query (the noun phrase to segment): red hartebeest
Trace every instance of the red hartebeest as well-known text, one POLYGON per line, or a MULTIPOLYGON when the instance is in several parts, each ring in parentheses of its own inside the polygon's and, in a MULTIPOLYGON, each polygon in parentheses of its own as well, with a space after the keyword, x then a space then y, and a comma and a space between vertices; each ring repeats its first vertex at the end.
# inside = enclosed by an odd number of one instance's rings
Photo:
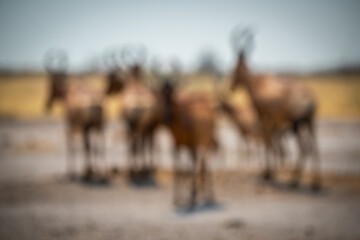
MULTIPOLYGON (((317 104, 313 93, 306 87, 297 83, 285 80, 275 76, 269 75, 257 75, 253 73, 248 66, 247 62, 248 52, 252 46, 253 42, 253 36, 252 32, 249 28, 240 32, 236 31, 232 38, 233 47, 238 51, 238 56, 237 63, 234 70, 232 81, 232 87, 234 88, 242 84, 248 92, 253 105, 259 117, 263 134, 263 138, 266 146, 267 152, 282 152, 282 136, 285 131, 291 131, 295 136, 298 144, 299 154, 296 167, 294 171, 292 185, 297 187, 303 167, 304 161, 307 157, 312 156, 313 162, 313 179, 312 186, 317 190, 320 186, 320 174, 319 170, 320 164, 320 160, 318 154, 317 143, 315 134, 314 123, 317 104), (241 46, 238 44, 243 41, 241 46)), ((266 168, 264 174, 264 178, 270 178, 272 173, 269 155, 267 153, 266 168)))
POLYGON ((83 143, 85 159, 85 166, 84 179, 89 180, 97 173, 94 168, 96 159, 100 157, 104 151, 104 146, 102 146, 104 141, 103 137, 104 119, 102 103, 103 97, 101 93, 90 89, 84 86, 69 84, 67 69, 67 61, 65 53, 61 52, 52 52, 45 57, 45 65, 49 79, 49 94, 46 103, 46 111, 50 111, 54 102, 58 100, 63 102, 66 124, 67 154, 67 161, 68 173, 72 178, 75 173, 74 150, 74 145, 73 138, 76 133, 80 133, 83 143), (96 139, 91 137, 93 133, 98 136, 96 139))

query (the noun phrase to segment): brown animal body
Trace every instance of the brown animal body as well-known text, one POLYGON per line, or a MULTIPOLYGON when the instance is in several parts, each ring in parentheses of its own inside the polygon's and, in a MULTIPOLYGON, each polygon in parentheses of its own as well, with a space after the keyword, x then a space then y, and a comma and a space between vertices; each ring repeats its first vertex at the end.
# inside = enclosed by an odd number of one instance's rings
MULTIPOLYGON (((302 85, 269 75, 254 75, 247 66, 245 50, 243 47, 239 52, 237 64, 234 71, 232 83, 233 89, 241 84, 246 88, 252 101, 254 107, 257 112, 262 125, 263 137, 268 153, 280 153, 284 150, 281 143, 283 134, 286 132, 291 131, 296 137, 300 153, 297 161, 297 165, 294 172, 292 185, 297 187, 303 167, 304 160, 308 157, 312 155, 313 163, 313 187, 318 188, 320 184, 319 165, 319 160, 314 125, 316 109, 316 99, 310 90, 302 85)), ((267 153, 266 168, 264 175, 265 178, 270 178, 272 173, 271 166, 270 157, 267 153)), ((252 41, 252 36, 247 36, 248 40, 252 41)))
POLYGON ((220 107, 226 114, 234 124, 236 128, 239 133, 243 138, 246 145, 246 151, 247 157, 251 158, 249 156, 256 152, 259 152, 263 145, 262 138, 262 133, 260 121, 254 108, 249 104, 238 106, 231 103, 224 99, 220 99, 220 107), (254 147, 255 149, 251 148, 254 147))
POLYGON ((155 130, 159 123, 157 108, 157 100, 153 91, 145 84, 141 67, 139 64, 135 64, 126 72, 119 70, 117 75, 112 78, 108 78, 107 94, 118 93, 120 96, 120 101, 122 106, 120 114, 126 125, 127 129, 127 141, 129 145, 128 158, 128 165, 130 169, 130 173, 138 171, 142 171, 153 170, 155 166, 154 161, 154 144, 155 130), (148 159, 145 159, 146 154, 145 153, 148 149, 149 155, 148 159))
POLYGON ((196 205, 198 194, 201 190, 208 195, 206 200, 210 202, 214 201, 213 185, 212 180, 208 166, 209 155, 216 146, 215 135, 215 113, 211 102, 206 97, 200 96, 195 96, 179 97, 174 88, 169 82, 165 82, 161 90, 161 97, 162 109, 161 114, 163 123, 168 127, 175 141, 174 158, 174 203, 178 204, 178 194, 180 179, 178 174, 179 150, 182 146, 189 149, 191 157, 192 169, 192 181, 189 205, 191 209, 196 205), (200 177, 200 181, 198 185, 198 177, 200 177))
POLYGON ((84 149, 85 161, 85 167, 84 178, 89 179, 93 177, 95 173, 94 167, 96 158, 103 157, 104 149, 102 145, 104 141, 103 137, 104 125, 104 117, 102 103, 103 98, 101 93, 92 90, 83 86, 70 85, 68 82, 68 76, 65 70, 60 71, 48 68, 49 82, 50 82, 48 98, 46 102, 46 110, 50 111, 54 101, 62 101, 64 108, 66 124, 66 133, 68 158, 67 163, 68 169, 68 173, 72 178, 75 174, 74 149, 74 137, 76 134, 80 134, 82 139, 84 149), (90 137, 94 133, 98 136, 96 140, 90 137))
POLYGON ((129 163, 132 168, 147 168, 152 169, 154 166, 153 156, 154 138, 155 131, 158 124, 157 100, 152 90, 147 87, 142 78, 140 66, 134 66, 131 70, 130 75, 121 93, 122 105, 122 115, 127 125, 128 133, 128 140, 130 143, 130 154, 129 163), (150 154, 148 160, 145 159, 145 150, 149 150, 150 154), (139 162, 136 161, 137 154, 138 152, 141 158, 139 162))

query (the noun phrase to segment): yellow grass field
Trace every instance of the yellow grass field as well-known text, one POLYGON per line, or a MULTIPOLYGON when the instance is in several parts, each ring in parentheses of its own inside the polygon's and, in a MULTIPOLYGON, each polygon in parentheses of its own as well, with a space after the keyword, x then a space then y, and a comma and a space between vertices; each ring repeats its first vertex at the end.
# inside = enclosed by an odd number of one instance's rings
MULTIPOLYGON (((50 116, 46 116, 44 109, 44 104, 47 94, 47 85, 46 76, 39 74, 37 75, 22 75, 0 76, 0 118, 4 119, 38 119, 46 117, 57 119, 61 116, 61 104, 56 104, 55 108, 50 116)), ((298 81, 303 81, 316 93, 319 103, 319 118, 325 119, 360 120, 360 75, 330 75, 297 77, 298 81)), ((187 80, 183 88, 184 91, 198 91, 211 92, 214 88, 213 84, 204 77, 194 76, 190 76, 187 80)), ((115 119, 118 115, 120 103, 119 98, 117 96, 106 98, 105 103, 106 112, 109 119, 115 119)), ((81 84, 89 84, 100 90, 104 89, 104 76, 100 75, 95 75, 87 78, 89 81, 82 81, 81 84)), ((242 91, 238 91, 236 96, 241 99, 245 97, 242 91)), ((226 86, 226 80, 222 83, 226 86)))

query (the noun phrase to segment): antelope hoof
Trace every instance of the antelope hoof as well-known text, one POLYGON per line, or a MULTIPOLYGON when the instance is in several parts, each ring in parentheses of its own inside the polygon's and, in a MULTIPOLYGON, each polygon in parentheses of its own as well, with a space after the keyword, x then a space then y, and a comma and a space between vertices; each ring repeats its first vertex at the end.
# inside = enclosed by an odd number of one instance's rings
POLYGON ((188 208, 190 211, 195 209, 195 208, 197 204, 197 203, 196 199, 190 199, 188 206, 188 208))
POLYGON ((91 180, 94 174, 93 170, 91 168, 87 168, 85 172, 84 173, 83 178, 82 176, 83 180, 87 181, 91 180))
POLYGON ((188 206, 186 207, 186 211, 191 212, 193 212, 195 210, 196 204, 195 202, 190 202, 188 206))
POLYGON ((205 206, 211 206, 209 207, 214 206, 216 205, 216 201, 214 197, 209 197, 211 198, 207 198, 204 203, 205 206))
POLYGON ((298 180, 294 180, 292 181, 291 181, 290 185, 289 185, 291 189, 295 189, 299 187, 299 181, 298 180))

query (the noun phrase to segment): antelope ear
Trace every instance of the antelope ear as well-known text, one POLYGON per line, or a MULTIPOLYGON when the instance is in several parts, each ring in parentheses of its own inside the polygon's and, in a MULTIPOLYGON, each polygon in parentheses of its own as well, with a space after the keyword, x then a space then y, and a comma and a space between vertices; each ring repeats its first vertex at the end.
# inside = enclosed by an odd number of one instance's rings
POLYGON ((232 31, 230 35, 230 42, 232 47, 234 51, 238 53, 246 51, 248 55, 253 49, 254 43, 254 37, 256 33, 256 32, 253 26, 247 25, 237 25, 232 31))

